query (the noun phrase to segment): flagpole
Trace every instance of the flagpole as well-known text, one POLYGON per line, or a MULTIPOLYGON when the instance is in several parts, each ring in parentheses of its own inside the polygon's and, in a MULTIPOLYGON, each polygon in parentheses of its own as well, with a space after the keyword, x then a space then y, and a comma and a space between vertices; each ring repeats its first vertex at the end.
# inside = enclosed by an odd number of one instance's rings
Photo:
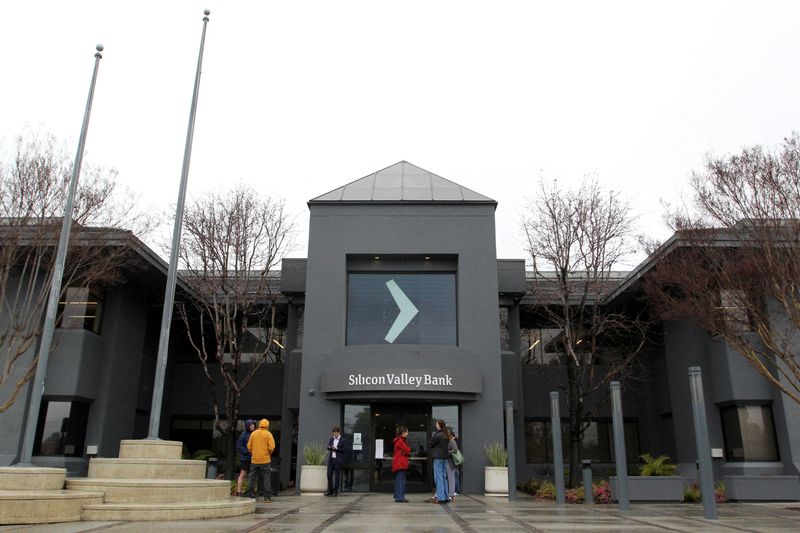
POLYGON ((100 59, 102 58, 103 45, 98 44, 96 48, 94 68, 88 96, 70 183, 67 195, 60 236, 49 293, 45 318, 39 346, 38 358, 24 431, 19 466, 32 466, 32 456, 36 429, 38 422, 42 396, 44 391, 49 355, 51 347, 61 290, 65 262, 71 229, 75 195, 84 152, 100 59))
POLYGON ((203 25, 187 133, 175 220, 163 309, 151 408, 148 439, 159 440, 159 428, 167 361, 177 273, 178 254, 182 229, 182 224, 195 121, 207 24, 209 20, 210 10, 204 10, 203 25))

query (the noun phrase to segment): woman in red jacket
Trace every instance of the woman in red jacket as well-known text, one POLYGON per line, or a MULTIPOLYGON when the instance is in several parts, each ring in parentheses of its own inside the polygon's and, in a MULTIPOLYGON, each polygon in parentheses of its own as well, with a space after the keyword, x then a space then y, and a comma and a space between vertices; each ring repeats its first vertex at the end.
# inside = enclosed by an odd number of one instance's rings
POLYGON ((399 503, 406 503, 409 501, 405 498, 406 484, 406 477, 409 466, 409 458, 411 450, 407 442, 408 428, 401 426, 396 429, 396 436, 393 441, 394 445, 394 450, 392 462, 392 470, 395 474, 394 502, 399 503))

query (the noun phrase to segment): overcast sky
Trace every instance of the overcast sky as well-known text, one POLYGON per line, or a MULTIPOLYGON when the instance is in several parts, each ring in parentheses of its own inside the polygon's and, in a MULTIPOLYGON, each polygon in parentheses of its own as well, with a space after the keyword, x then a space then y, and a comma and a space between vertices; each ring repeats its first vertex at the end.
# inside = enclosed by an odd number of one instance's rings
POLYGON ((403 159, 497 200, 497 251, 500 258, 525 257, 519 223, 526 202, 535 201, 539 177, 571 185, 594 173, 606 188, 623 191, 636 207, 641 232, 656 238, 667 238, 660 200, 676 201, 706 153, 725 154, 755 143, 776 145, 800 124, 800 1, 701 2, 367 1, 161 1, 113 2, 16 0, 4 3, 0 18, 0 137, 7 141, 26 129, 50 132, 76 147, 93 64, 94 44, 105 44, 86 149, 91 162, 118 168, 120 182, 139 194, 147 209, 165 210, 176 201, 204 7, 211 8, 189 182, 190 196, 240 180, 267 194, 284 198, 301 225, 294 256, 306 256, 308 200, 403 159))

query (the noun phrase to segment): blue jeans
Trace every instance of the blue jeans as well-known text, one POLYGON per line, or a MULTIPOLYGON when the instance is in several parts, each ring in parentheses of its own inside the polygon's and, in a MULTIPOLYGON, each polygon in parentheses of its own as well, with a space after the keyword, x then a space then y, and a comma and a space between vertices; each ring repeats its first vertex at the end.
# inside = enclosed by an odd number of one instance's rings
POLYGON ((394 501, 402 501, 405 499, 406 491, 406 482, 407 470, 396 470, 396 476, 394 490, 394 501))
POLYGON ((434 480, 436 488, 436 498, 440 501, 446 501, 448 498, 448 491, 446 469, 446 459, 433 459, 434 480))

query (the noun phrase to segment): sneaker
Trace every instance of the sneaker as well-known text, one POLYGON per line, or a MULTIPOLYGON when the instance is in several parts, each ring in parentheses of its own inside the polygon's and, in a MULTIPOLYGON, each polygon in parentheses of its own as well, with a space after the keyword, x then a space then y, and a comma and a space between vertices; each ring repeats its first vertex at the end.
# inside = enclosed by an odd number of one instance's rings
POLYGON ((266 497, 265 499, 264 497, 264 503, 272 503, 272 499, 270 497, 266 497))

